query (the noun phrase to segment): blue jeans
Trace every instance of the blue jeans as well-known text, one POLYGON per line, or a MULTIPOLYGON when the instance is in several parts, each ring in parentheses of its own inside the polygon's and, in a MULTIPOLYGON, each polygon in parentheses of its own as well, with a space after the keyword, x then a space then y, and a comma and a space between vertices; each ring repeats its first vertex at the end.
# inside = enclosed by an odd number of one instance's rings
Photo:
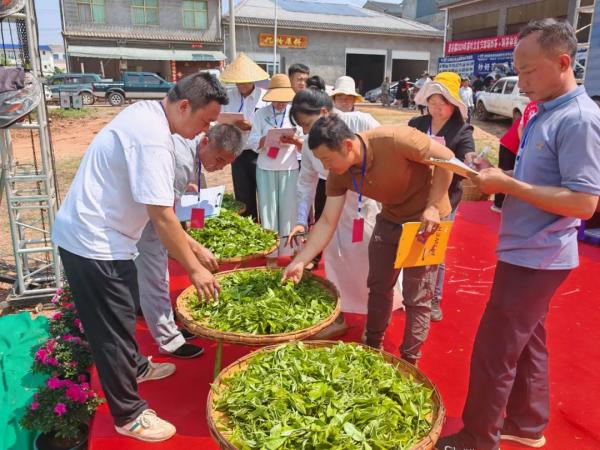
MULTIPOLYGON (((436 283, 434 291, 434 295, 432 300, 432 304, 440 305, 443 292, 443 286, 445 275, 445 263, 441 263, 438 268, 436 283)), ((454 220, 456 213, 456 208, 450 214, 442 220, 454 220)))

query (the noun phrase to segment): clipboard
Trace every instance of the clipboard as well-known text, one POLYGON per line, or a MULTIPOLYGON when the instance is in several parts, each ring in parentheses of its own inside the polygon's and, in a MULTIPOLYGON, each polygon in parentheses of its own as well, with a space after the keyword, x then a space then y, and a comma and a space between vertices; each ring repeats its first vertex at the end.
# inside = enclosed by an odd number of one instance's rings
POLYGON ((266 136, 264 144, 264 148, 268 149, 273 148, 278 148, 282 146, 280 142, 282 137, 294 137, 296 130, 295 128, 274 128, 269 130, 266 136))
POLYGON ((441 264, 444 260, 445 255, 453 223, 453 221, 442 221, 437 231, 429 237, 424 244, 416 240, 417 233, 421 225, 421 222, 408 222, 403 225, 401 237, 398 246, 396 258, 394 266, 397 269, 441 264))
POLYGON ((197 209, 203 209, 205 219, 220 215, 221 206, 225 188, 225 185, 209 188, 200 189, 200 198, 198 198, 198 194, 183 194, 180 200, 175 206, 175 211, 179 221, 188 221, 192 219, 192 210, 197 209))
POLYGON ((429 161, 432 165, 446 169, 467 179, 469 174, 477 174, 478 172, 471 168, 457 158, 455 156, 454 158, 447 160, 438 159, 432 158, 429 161))

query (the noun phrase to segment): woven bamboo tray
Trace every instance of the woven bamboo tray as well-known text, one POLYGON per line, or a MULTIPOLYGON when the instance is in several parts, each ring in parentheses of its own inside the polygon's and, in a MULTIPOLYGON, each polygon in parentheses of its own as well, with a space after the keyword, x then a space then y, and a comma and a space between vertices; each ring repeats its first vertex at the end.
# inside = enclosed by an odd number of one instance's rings
POLYGON ((238 264, 247 262, 256 259, 260 258, 265 257, 274 252, 279 248, 280 242, 279 237, 276 237, 276 242, 271 248, 261 252, 239 257, 225 258, 217 259, 217 263, 220 265, 231 264, 238 264))
MULTIPOLYGON (((223 331, 208 327, 206 321, 201 322, 193 319, 191 312, 187 305, 189 297, 197 294, 194 286, 189 287, 178 296, 176 304, 176 314, 184 327, 192 333, 202 338, 220 342, 253 346, 264 346, 306 339, 316 334, 334 322, 340 313, 341 304, 339 292, 332 282, 305 271, 303 277, 317 281, 325 291, 329 292, 336 300, 336 305, 330 316, 321 322, 306 329, 285 333, 266 335, 261 335, 223 331)), ((234 272, 253 270, 277 270, 264 267, 255 267, 221 272, 215 277, 218 279, 234 272)))
POLYGON ((465 201, 484 201, 488 200, 490 196, 484 193, 469 179, 464 179, 462 182, 462 187, 463 191, 462 200, 465 201))
MULTIPOLYGON (((445 414, 445 409, 439 392, 434 384, 419 369, 389 353, 377 350, 362 344, 357 344, 371 352, 380 353, 387 362, 395 366, 400 373, 407 376, 411 376, 417 381, 433 391, 432 397, 433 409, 432 427, 428 435, 409 450, 433 450, 442 430, 445 414)), ((221 449, 230 450, 238 449, 228 441, 227 433, 219 430, 217 424, 227 420, 223 414, 212 407, 225 388, 222 384, 222 380, 247 367, 251 359, 260 352, 273 352, 280 346, 274 345, 257 350, 239 359, 221 371, 208 395, 207 402, 207 419, 210 432, 213 437, 219 444, 221 449)), ((304 343, 306 348, 330 347, 339 343, 334 341, 310 341, 304 343)))

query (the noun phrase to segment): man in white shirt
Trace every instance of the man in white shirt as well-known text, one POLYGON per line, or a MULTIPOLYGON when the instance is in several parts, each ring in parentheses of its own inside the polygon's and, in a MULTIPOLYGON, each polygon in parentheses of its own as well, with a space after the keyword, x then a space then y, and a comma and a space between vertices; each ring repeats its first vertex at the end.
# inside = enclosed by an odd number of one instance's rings
MULTIPOLYGON (((159 347, 159 352, 183 359, 193 358, 201 355, 204 351, 202 347, 186 342, 186 338, 191 339, 195 335, 180 332, 175 322, 169 292, 168 259, 167 249, 161 242, 152 222, 148 222, 137 245, 140 254, 135 261, 138 274, 138 282, 140 289, 140 305, 149 330, 159 347)), ((202 172, 212 172, 221 170, 233 161, 240 150, 242 135, 237 127, 227 124, 217 124, 194 140, 185 139, 178 135, 174 135, 176 164, 175 169, 175 197, 178 202, 190 184, 197 184, 199 176, 202 172)), ((214 271, 218 271, 218 263, 210 250, 194 245, 198 248, 197 253, 203 265, 214 271)))
POLYGON ((173 133, 189 139, 208 129, 211 122, 216 121, 222 105, 228 102, 226 92, 214 76, 200 72, 180 80, 162 101, 140 101, 126 108, 98 133, 88 148, 63 204, 57 214, 51 238, 58 246, 65 271, 83 327, 90 345, 102 387, 118 433, 145 441, 156 442, 171 438, 175 432, 174 426, 158 417, 138 395, 137 384, 164 378, 175 372, 175 365, 154 363, 140 354, 135 338, 135 299, 140 296, 134 260, 137 253, 136 245, 146 224, 151 220, 169 254, 182 264, 201 297, 210 298, 220 287, 210 271, 202 266, 197 253, 201 247, 184 232, 173 210, 174 198, 174 169, 175 165, 173 133))

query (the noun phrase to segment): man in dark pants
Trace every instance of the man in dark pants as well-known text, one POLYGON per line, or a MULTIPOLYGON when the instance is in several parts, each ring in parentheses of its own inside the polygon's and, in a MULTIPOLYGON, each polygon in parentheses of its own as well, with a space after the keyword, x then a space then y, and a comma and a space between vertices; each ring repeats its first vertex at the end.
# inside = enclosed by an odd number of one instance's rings
MULTIPOLYGON (((430 158, 449 159, 455 155, 448 149, 419 131, 407 126, 381 127, 356 134, 352 132, 338 115, 321 117, 313 126, 309 135, 309 147, 329 172, 327 183, 327 196, 324 212, 312 231, 304 248, 286 268, 283 278, 299 282, 305 268, 315 256, 327 246, 335 231, 345 204, 346 192, 351 190, 374 200, 382 202, 382 212, 378 215, 369 246, 369 273, 367 283, 369 288, 368 311, 365 341, 371 347, 380 348, 393 311, 393 292, 400 273, 394 266, 397 248, 404 222, 421 221, 421 233, 425 238, 436 230, 442 217, 448 216, 451 209, 447 193, 452 177, 450 172, 437 168, 432 171, 428 163, 430 158)), ((416 364, 421 355, 420 349, 427 337, 430 326, 431 304, 438 266, 422 266, 403 269, 403 294, 407 317, 403 342, 400 350, 403 360, 416 364)), ((362 241, 362 230, 359 218, 354 223, 352 242, 362 241)), ((362 214, 359 199, 358 217, 362 214)))
POLYGON ((548 360, 544 323, 551 299, 571 270, 578 266, 577 227, 582 219, 590 218, 596 210, 600 193, 600 112, 583 88, 577 86, 572 69, 578 41, 570 24, 552 19, 531 22, 521 31, 514 55, 515 67, 519 73, 519 87, 531 100, 539 102, 539 111, 530 120, 523 133, 514 171, 511 175, 497 168, 484 169, 471 179, 486 194, 501 192, 506 194, 502 212, 497 266, 491 296, 477 331, 472 354, 468 395, 463 412, 464 427, 459 433, 440 439, 436 445, 438 450, 498 450, 501 439, 537 448, 545 444, 544 431, 548 423, 549 405, 548 360))
POLYGON ((167 377, 174 373, 176 365, 169 363, 155 363, 140 354, 135 338, 135 303, 139 298, 139 289, 134 259, 137 253, 136 244, 150 219, 169 254, 180 262, 202 298, 212 297, 220 289, 216 278, 200 263, 204 249, 200 246, 191 247, 192 240, 181 227, 173 209, 175 152, 172 133, 191 139, 207 128, 219 116, 221 105, 228 101, 226 93, 216 78, 210 74, 198 73, 180 80, 162 101, 140 101, 126 108, 98 133, 87 150, 66 198, 56 216, 52 237, 59 250, 65 271, 93 356, 103 390, 118 434, 149 442, 163 441, 175 435, 175 426, 157 416, 138 395, 138 384, 167 377))

